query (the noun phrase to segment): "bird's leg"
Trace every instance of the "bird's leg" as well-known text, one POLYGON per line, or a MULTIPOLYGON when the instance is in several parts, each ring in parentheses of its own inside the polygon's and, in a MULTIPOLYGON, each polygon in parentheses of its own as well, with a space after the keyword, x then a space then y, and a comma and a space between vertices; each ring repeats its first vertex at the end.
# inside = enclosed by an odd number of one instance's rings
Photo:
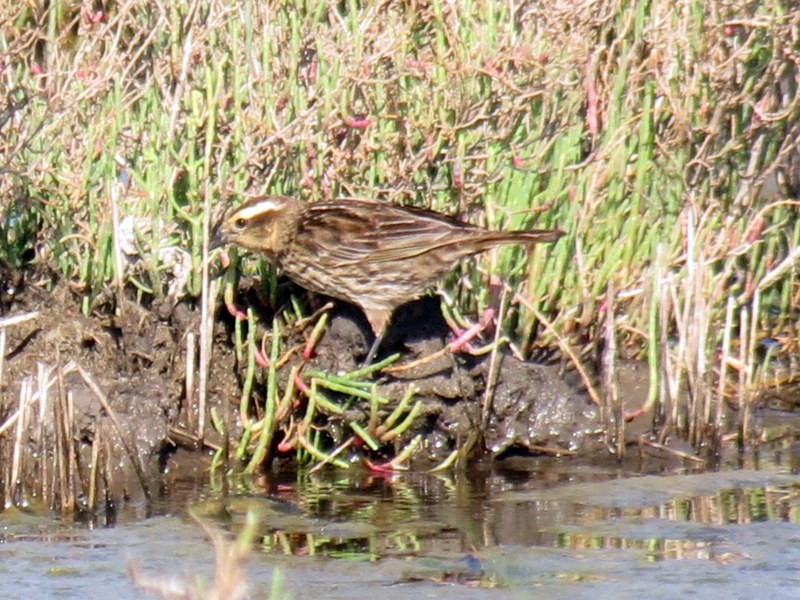
POLYGON ((376 335, 374 340, 371 346, 364 362, 362 366, 367 366, 371 365, 376 355, 384 336, 383 332, 379 333, 381 334, 376 335))
POLYGON ((364 362, 363 366, 370 366, 377 355, 380 346, 385 336, 386 331, 388 327, 391 312, 384 309, 380 309, 364 308, 364 312, 370 325, 375 337, 364 362))

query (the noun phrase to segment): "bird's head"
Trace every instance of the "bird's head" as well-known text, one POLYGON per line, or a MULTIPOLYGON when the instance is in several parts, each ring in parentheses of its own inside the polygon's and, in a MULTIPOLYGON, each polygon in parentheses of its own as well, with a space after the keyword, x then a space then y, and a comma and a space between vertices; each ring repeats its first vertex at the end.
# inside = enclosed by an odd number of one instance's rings
POLYGON ((297 213, 302 209, 302 201, 282 196, 262 196, 248 199, 239 207, 227 210, 215 227, 212 234, 212 247, 216 248, 232 243, 250 250, 271 254, 278 253, 284 244, 285 239, 292 234, 292 228, 296 226, 297 213))

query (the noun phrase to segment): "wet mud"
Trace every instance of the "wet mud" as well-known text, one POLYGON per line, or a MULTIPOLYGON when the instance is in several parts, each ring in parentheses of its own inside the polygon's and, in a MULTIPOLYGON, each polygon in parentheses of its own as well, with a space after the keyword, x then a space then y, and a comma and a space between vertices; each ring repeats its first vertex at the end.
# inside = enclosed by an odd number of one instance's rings
MULTIPOLYGON (((132 301, 112 297, 97 304, 90 317, 81 313, 78 295, 62 283, 49 293, 33 280, 6 302, 4 317, 33 313, 27 321, 6 327, 0 414, 4 421, 17 408, 25 386, 42 387, 42 373, 50 377, 50 401, 67 397, 74 408, 77 433, 87 454, 109 407, 118 423, 118 435, 110 435, 111 454, 122 455, 121 435, 151 475, 163 471, 178 451, 192 445, 192 434, 198 423, 195 401, 186 398, 187 344, 189 333, 198 331, 199 309, 188 304, 142 306, 132 301), (106 398, 107 407, 97 400, 100 393, 106 398)), ((603 437, 596 408, 583 389, 577 376, 557 364, 546 365, 523 362, 504 352, 494 357, 446 353, 418 367, 380 377, 380 394, 398 400, 413 384, 423 409, 414 426, 397 441, 399 445, 418 435, 422 440, 410 466, 425 467, 441 461, 457 447, 472 448, 472 456, 528 455, 590 452, 602 447, 603 437)), ((401 365, 440 350, 452 334, 442 318, 438 297, 429 297, 400 308, 380 352, 384 356, 399 351, 401 365)), ((226 417, 234 440, 241 434, 237 412, 244 366, 237 363, 233 349, 233 318, 219 305, 208 384, 208 409, 226 417)), ((372 340, 364 317, 353 307, 335 303, 328 326, 307 366, 326 372, 343 372, 359 366, 372 340)), ((218 447, 224 440, 207 419, 205 437, 209 447, 218 447)), ((365 416, 350 412, 329 428, 346 436, 346 421, 365 416)), ((271 313, 262 305, 258 322, 271 323, 271 313)), ((306 331, 286 343, 302 343, 306 331)), ((245 290, 239 300, 252 299, 245 290)), ((126 461, 114 461, 122 470, 126 461)))

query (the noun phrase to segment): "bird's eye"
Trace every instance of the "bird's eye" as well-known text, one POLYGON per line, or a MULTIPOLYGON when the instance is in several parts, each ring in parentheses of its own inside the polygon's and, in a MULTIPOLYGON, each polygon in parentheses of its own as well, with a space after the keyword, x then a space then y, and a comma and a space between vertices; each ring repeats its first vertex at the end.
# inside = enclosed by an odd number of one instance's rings
POLYGON ((234 222, 234 227, 239 230, 243 230, 245 228, 246 224, 246 219, 239 217, 241 218, 237 218, 234 222))

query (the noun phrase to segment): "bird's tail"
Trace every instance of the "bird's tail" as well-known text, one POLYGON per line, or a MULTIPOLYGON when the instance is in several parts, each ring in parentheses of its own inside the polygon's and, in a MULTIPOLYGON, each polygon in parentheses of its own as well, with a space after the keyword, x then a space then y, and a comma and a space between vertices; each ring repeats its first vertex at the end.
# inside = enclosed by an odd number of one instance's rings
POLYGON ((532 230, 502 231, 485 231, 473 241, 474 247, 480 251, 490 249, 499 245, 514 244, 528 244, 552 242, 564 235, 563 231, 558 230, 538 229, 532 230))

